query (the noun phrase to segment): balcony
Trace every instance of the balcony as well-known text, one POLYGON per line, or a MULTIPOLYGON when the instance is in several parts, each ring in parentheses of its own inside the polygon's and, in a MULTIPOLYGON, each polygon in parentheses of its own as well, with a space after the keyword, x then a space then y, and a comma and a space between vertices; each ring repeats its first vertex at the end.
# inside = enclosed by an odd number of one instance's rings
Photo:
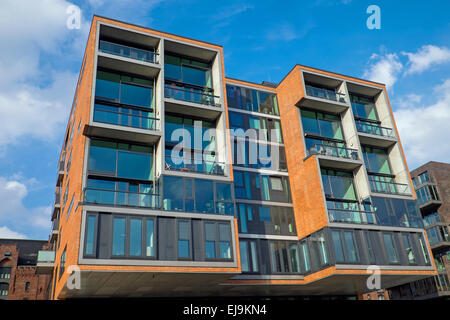
POLYGON ((327 208, 330 222, 341 223, 364 224, 377 224, 376 216, 374 212, 368 211, 364 211, 344 209, 336 209, 328 209, 327 208))
POLYGON ((305 87, 305 95, 300 101, 300 105, 313 109, 323 111, 328 111, 336 113, 340 113, 344 111, 348 108, 348 105, 345 98, 345 94, 335 91, 306 84, 305 87))
POLYGON ((196 161, 201 162, 197 164, 195 159, 170 156, 166 156, 166 160, 165 169, 171 171, 175 171, 197 173, 223 176, 225 173, 225 164, 220 162, 204 160, 204 159, 196 161))
POLYGON ((150 112, 132 108, 124 107, 116 107, 96 104, 94 108, 94 121, 97 122, 105 123, 135 128, 149 130, 159 130, 159 123, 160 119, 149 116, 150 112))
POLYGON ((54 242, 57 238, 59 234, 59 218, 53 220, 52 227, 52 231, 50 237, 50 242, 54 242))
POLYGON ((445 225, 437 225, 430 228, 426 230, 429 242, 432 250, 441 251, 445 252, 446 251, 450 248, 450 237, 448 229, 448 226, 444 224, 445 225))
POLYGON ((140 49, 124 45, 114 43, 102 40, 100 40, 99 46, 99 50, 102 52, 119 56, 151 63, 159 63, 158 58, 159 54, 155 52, 140 49))
POLYGON ((84 192, 84 199, 85 203, 94 204, 101 204, 115 206, 137 207, 142 208, 148 208, 157 209, 161 207, 161 199, 160 195, 147 193, 140 193, 121 191, 110 190, 91 188, 86 188, 84 192))
POLYGON ((359 150, 342 147, 331 146, 320 144, 314 144, 307 150, 308 156, 314 155, 318 155, 320 164, 325 167, 330 167, 338 169, 343 169, 352 170, 361 165, 362 163, 359 158, 358 151, 359 150))
POLYGON ((55 259, 55 251, 40 250, 38 252, 36 268, 36 273, 39 274, 51 274, 53 271, 55 259))
POLYGON ((411 196, 411 193, 410 188, 408 184, 404 184, 391 182, 379 181, 371 179, 369 179, 369 181, 370 187, 372 192, 396 195, 400 195, 411 196))
POLYGON ((440 217, 438 213, 436 211, 435 213, 428 215, 423 218, 423 220, 425 227, 430 227, 443 222, 440 217))
POLYGON ((194 86, 182 83, 172 81, 165 84, 165 97, 174 99, 184 101, 200 104, 212 107, 220 107, 220 97, 214 95, 208 90, 194 86))
POLYGON ((59 163, 58 169, 57 180, 56 186, 60 186, 64 177, 65 171, 65 160, 61 160, 59 163))
POLYGON ((60 210, 61 191, 59 186, 56 191, 55 194, 55 200, 52 213, 52 220, 56 219, 57 216, 60 210))
POLYGON ((394 130, 391 128, 383 127, 376 124, 364 121, 359 120, 355 120, 357 130, 360 134, 360 140, 362 144, 374 145, 384 147, 388 147, 396 142, 396 136, 394 130))

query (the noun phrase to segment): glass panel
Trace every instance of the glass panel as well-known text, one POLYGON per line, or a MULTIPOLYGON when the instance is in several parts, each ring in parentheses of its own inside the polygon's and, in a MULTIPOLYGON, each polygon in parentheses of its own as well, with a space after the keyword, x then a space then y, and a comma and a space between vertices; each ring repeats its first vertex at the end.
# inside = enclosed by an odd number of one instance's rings
POLYGON ((344 234, 344 238, 347 252, 349 256, 349 258, 348 256, 350 262, 357 262, 358 258, 358 257, 355 245, 353 233, 349 231, 345 231, 344 234))
POLYGON ((257 256, 256 243, 253 241, 251 241, 250 244, 251 253, 252 261, 252 271, 254 272, 258 272, 259 268, 258 259, 257 261, 257 256))
POLYGON ((213 181, 197 179, 195 181, 195 195, 196 211, 204 213, 214 213, 214 196, 213 181))
POLYGON ((141 256, 142 254, 142 220, 140 219, 130 219, 130 248, 129 248, 131 257, 132 256, 141 256))
POLYGON ((104 172, 115 173, 116 169, 116 150, 109 147, 94 146, 94 139, 91 143, 89 154, 89 170, 96 171, 100 171, 104 172))
POLYGON ((151 256, 151 257, 155 256, 154 247, 155 249, 154 238, 154 221, 152 220, 147 220, 146 223, 146 256, 151 256))
POLYGON ((164 176, 164 200, 163 206, 164 210, 168 210, 183 211, 183 207, 184 197, 183 193, 179 191, 183 189, 183 178, 177 177, 164 176))
POLYGON ((303 262, 305 270, 305 272, 308 272, 310 269, 310 263, 309 256, 308 247, 306 242, 302 243, 301 245, 303 260, 303 262))
POLYGON ((232 200, 231 189, 231 184, 221 183, 216 183, 216 194, 217 200, 232 200))
POLYGON ((334 245, 336 257, 336 261, 339 262, 343 262, 345 261, 342 244, 340 236, 340 231, 332 231, 332 237, 334 245))
POLYGON ((89 216, 88 217, 87 226, 86 245, 86 255, 93 255, 94 253, 94 245, 95 233, 95 229, 96 217, 91 215, 89 216))
POLYGON ((151 108, 152 99, 152 89, 150 88, 123 83, 121 85, 121 103, 138 106, 151 108))
POLYGON ((126 229, 126 222, 125 218, 114 218, 113 221, 113 241, 112 254, 115 255, 124 255, 125 253, 125 241, 126 233, 125 235, 126 229))
POLYGON ((414 264, 416 262, 415 259, 414 252, 413 252, 409 237, 409 235, 407 234, 402 234, 403 241, 406 253, 406 255, 410 264, 414 264))
POLYGON ((118 163, 117 176, 121 177, 145 180, 152 180, 153 178, 151 174, 151 155, 145 154, 132 153, 124 151, 118 151, 118 163))
POLYGON ((240 240, 242 241, 239 241, 240 252, 241 268, 242 272, 250 272, 249 263, 248 251, 247 247, 247 243, 248 242, 240 240))
POLYGON ((299 256, 298 248, 297 244, 290 244, 289 246, 289 250, 291 262, 292 272, 300 273, 300 269, 299 256))
POLYGON ((399 262, 398 257, 394 243, 393 236, 389 234, 383 234, 383 236, 384 242, 388 257, 390 263, 397 263, 399 262))
POLYGON ((112 73, 102 71, 98 71, 97 74, 96 87, 95 91, 96 97, 100 97, 107 100, 114 101, 119 101, 120 87, 120 75, 112 73))

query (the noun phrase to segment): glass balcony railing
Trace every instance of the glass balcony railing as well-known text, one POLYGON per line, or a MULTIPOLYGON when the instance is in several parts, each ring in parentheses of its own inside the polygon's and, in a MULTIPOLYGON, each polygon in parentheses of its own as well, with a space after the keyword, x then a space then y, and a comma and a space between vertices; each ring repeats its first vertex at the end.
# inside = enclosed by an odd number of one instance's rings
POLYGON ((41 250, 39 250, 38 253, 37 259, 37 263, 54 263, 55 259, 55 251, 41 250))
POLYGON ((306 91, 307 95, 319 98, 327 99, 328 100, 340 102, 345 103, 345 94, 326 89, 316 87, 308 85, 306 85, 306 91))
POLYGON ((449 233, 448 228, 447 226, 435 226, 426 230, 428 238, 430 245, 434 246, 444 242, 450 242, 450 237, 449 233))
POLYGON ((211 93, 200 88, 195 87, 180 83, 177 82, 165 83, 165 97, 174 99, 202 104, 210 106, 220 107, 220 97, 216 96, 211 93))
POLYGON ((343 147, 329 146, 321 144, 314 144, 313 146, 308 149, 308 154, 311 155, 315 154, 316 155, 322 155, 335 157, 355 160, 359 160, 358 152, 357 150, 343 147))
POLYGON ((426 227, 442 222, 440 218, 440 217, 436 211, 435 213, 428 215, 423 218, 424 224, 426 227))
POLYGON ((165 166, 166 170, 170 170, 188 172, 202 173, 214 175, 225 175, 225 164, 211 160, 212 161, 203 160, 199 163, 195 163, 195 160, 190 158, 186 159, 181 157, 166 156, 166 164, 165 166))
POLYGON ((110 106, 100 105, 95 105, 94 110, 94 121, 104 123, 136 128, 150 130, 159 130, 160 126, 160 119, 150 116, 151 113, 137 109, 121 107, 110 106))
POLYGON ((54 220, 52 224, 52 230, 53 230, 57 231, 59 228, 59 220, 58 218, 54 220))
POLYGON ((65 170, 65 161, 63 160, 62 159, 59 163, 58 171, 60 172, 64 172, 65 170))
POLYGON ((356 120, 356 125, 358 133, 359 132, 376 135, 385 137, 394 138, 395 138, 395 134, 393 130, 393 129, 381 126, 367 122, 358 120, 356 120))
POLYGON ((344 209, 328 209, 329 218, 330 222, 346 223, 363 224, 377 224, 375 213, 370 211, 363 211, 344 209))
POLYGON ((90 188, 85 188, 85 195, 84 200, 86 203, 99 204, 103 204, 117 206, 146 207, 144 208, 161 208, 161 199, 160 195, 147 193, 139 193, 120 191, 100 189, 90 188))
POLYGON ((100 40, 99 46, 99 50, 103 52, 120 56, 137 60, 154 63, 158 63, 158 53, 131 47, 125 45, 117 44, 106 41, 100 40))
POLYGON ((409 185, 405 184, 391 182, 379 181, 371 179, 369 179, 370 186, 372 192, 391 194, 402 195, 411 195, 411 193, 409 185))

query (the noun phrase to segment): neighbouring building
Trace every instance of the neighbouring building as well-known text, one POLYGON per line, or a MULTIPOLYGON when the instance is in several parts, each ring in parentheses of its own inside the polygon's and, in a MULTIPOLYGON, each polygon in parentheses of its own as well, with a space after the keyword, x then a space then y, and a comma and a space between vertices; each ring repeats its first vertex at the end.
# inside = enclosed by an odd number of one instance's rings
POLYGON ((368 266, 378 265, 382 287, 387 288, 436 275, 436 270, 385 87, 381 84, 300 65, 295 65, 281 82, 258 84, 226 77, 221 46, 146 28, 94 15, 58 166, 50 250, 40 252, 37 268, 52 275, 52 299, 89 297, 260 296, 334 296, 354 298, 371 290, 367 286, 368 266), (248 161, 261 150, 270 152, 256 161, 248 161), (65 284, 76 279, 81 283, 77 290, 65 284), (254 129, 258 134, 247 134, 247 129, 254 129), (181 140, 187 148, 178 150, 181 140))
POLYGON ((0 300, 44 300, 50 298, 50 283, 51 275, 38 273, 36 268, 37 258, 39 250, 48 250, 48 241, 13 239, 0 239, 0 300))
POLYGON ((437 268, 438 274, 428 278, 395 287, 390 289, 390 294, 393 299, 432 299, 437 298, 448 299, 450 296, 450 238, 449 234, 450 218, 450 164, 432 161, 419 167, 411 172, 412 181, 416 192, 419 206, 432 251, 435 264, 437 268))

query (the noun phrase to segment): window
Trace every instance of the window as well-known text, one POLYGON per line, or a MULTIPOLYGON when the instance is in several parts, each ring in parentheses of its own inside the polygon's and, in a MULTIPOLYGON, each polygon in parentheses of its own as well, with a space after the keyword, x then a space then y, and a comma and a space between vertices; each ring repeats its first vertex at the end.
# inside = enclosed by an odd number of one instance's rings
POLYGON ((142 219, 132 218, 130 220, 130 227, 129 248, 129 252, 130 256, 141 256, 142 254, 142 219))
POLYGON ((206 180, 196 179, 195 182, 195 203, 197 212, 208 213, 214 213, 214 182, 210 180, 206 180))
POLYGON ((282 180, 280 177, 271 177, 270 179, 271 185, 271 189, 274 190, 279 191, 283 191, 283 187, 282 180))
POLYGON ((410 239, 410 235, 408 234, 402 234, 403 243, 405 250, 406 255, 410 264, 415 264, 416 262, 413 250, 411 244, 410 239))
POLYGON ((8 296, 9 292, 9 283, 0 283, 0 296, 4 297, 8 296))
POLYGON ((85 254, 88 255, 94 255, 95 253, 95 246, 96 226, 96 216, 94 215, 88 215, 87 220, 86 245, 85 254))
POLYGON ((60 280, 65 270, 66 251, 66 247, 61 255, 60 260, 59 274, 59 278, 60 280))
POLYGON ((219 248, 220 258, 223 259, 231 259, 231 231, 230 224, 219 223, 219 248))
POLYGON ((375 121, 379 120, 378 119, 375 106, 373 99, 374 98, 370 98, 354 95, 355 94, 350 94, 351 105, 355 118, 360 118, 375 121))
POLYGON ((305 241, 300 244, 302 254, 303 262, 303 270, 305 273, 310 271, 310 261, 309 254, 308 245, 306 241, 305 241))
POLYGON ((299 250, 297 244, 290 244, 289 247, 290 264, 292 268, 292 272, 299 273, 301 272, 300 269, 299 250))
POLYGON ((344 137, 342 131, 341 122, 340 117, 335 115, 318 112, 311 111, 307 110, 301 110, 301 115, 304 133, 307 134, 320 137, 327 139, 332 139, 337 140, 344 141, 344 137))
POLYGON ((72 210, 75 198, 75 194, 73 194, 72 199, 69 206, 67 213, 67 219, 68 219, 72 210))
POLYGON ((332 231, 332 236, 335 252, 336 258, 336 262, 343 262, 345 261, 343 248, 341 240, 341 235, 340 237, 341 232, 339 231, 332 231))
POLYGON ((216 257, 216 224, 214 223, 205 223, 205 240, 206 238, 205 244, 206 258, 211 259, 217 258, 216 257))
POLYGON ((25 285, 25 292, 28 292, 30 288, 30 282, 26 282, 25 285))
POLYGON ((256 242, 255 241, 245 240, 240 240, 239 243, 240 248, 241 266, 242 272, 250 272, 255 273, 259 271, 259 269, 257 257, 256 242))
POLYGON ((364 232, 364 234, 366 242, 368 253, 369 262, 373 264, 376 263, 375 255, 373 250, 372 241, 371 241, 369 232, 364 232))
POLYGON ((212 88, 212 82, 211 67, 209 63, 207 63, 189 58, 166 54, 165 57, 165 78, 179 82, 190 84, 202 87, 212 88))
POLYGON ((183 259, 187 259, 191 257, 190 238, 191 240, 191 225, 190 221, 178 221, 178 257, 183 259))
POLYGON ((124 218, 114 217, 113 220, 113 234, 112 255, 115 256, 124 256, 125 254, 125 249, 126 227, 126 219, 124 218))
POLYGON ((349 231, 344 231, 344 240, 346 248, 346 251, 348 255, 348 261, 354 263, 358 261, 358 255, 357 250, 355 244, 353 232, 349 231))
POLYGON ((282 268, 281 263, 280 254, 277 242, 270 242, 269 245, 269 249, 271 261, 271 266, 272 272, 277 273, 282 272, 282 268))
POLYGON ((146 245, 146 256, 149 257, 154 257, 155 255, 154 233, 154 220, 148 219, 146 222, 146 237, 145 241, 146 245))
POLYGON ((313 235, 310 239, 314 242, 315 242, 317 250, 318 250, 318 255, 320 259, 320 263, 322 266, 328 264, 328 258, 326 246, 325 242, 324 233, 325 232, 321 231, 314 234, 313 235))
POLYGON ((325 194, 328 199, 339 199, 343 200, 356 201, 356 194, 353 182, 353 175, 351 172, 337 171, 333 170, 321 169, 322 180, 325 194))
POLYGON ((0 266, 0 280, 3 279, 10 279, 11 277, 11 267, 0 266))
POLYGON ((425 263, 428 264, 430 263, 430 261, 428 253, 428 249, 423 239, 423 237, 424 236, 420 235, 419 240, 421 248, 425 263))
POLYGON ((396 248, 394 243, 394 239, 392 234, 388 234, 384 233, 383 235, 384 243, 389 263, 399 263, 399 260, 396 248))
POLYGON ((245 88, 227 84, 226 88, 228 105, 231 108, 241 109, 249 111, 259 112, 267 114, 275 115, 279 115, 277 100, 276 94, 263 91, 254 90, 254 89, 245 88))

